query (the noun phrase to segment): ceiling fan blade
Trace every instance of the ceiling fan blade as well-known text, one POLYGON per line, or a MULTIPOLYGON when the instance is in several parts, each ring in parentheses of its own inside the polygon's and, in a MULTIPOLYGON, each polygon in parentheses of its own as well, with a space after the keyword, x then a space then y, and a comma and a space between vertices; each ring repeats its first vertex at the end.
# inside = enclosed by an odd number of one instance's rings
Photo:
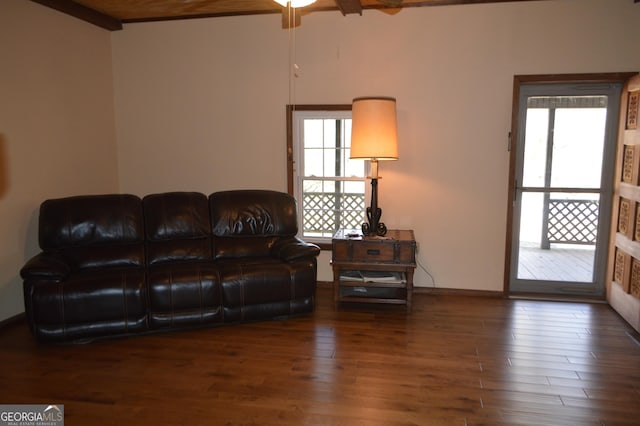
POLYGON ((336 0, 336 4, 344 16, 345 15, 355 13, 362 14, 362 6, 360 0, 336 0))

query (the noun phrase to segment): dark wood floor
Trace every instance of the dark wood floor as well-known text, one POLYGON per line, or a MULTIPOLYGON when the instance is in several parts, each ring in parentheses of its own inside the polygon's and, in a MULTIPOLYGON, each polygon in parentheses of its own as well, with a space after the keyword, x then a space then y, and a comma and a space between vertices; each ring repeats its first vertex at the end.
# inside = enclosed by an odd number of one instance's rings
POLYGON ((319 288, 317 312, 307 317, 104 341, 78 346, 44 346, 34 343, 24 324, 13 324, 0 331, 0 403, 64 404, 66 425, 516 425, 636 425, 640 423, 640 348, 630 327, 606 305, 415 294, 413 313, 407 316, 400 307, 333 310, 330 288, 319 288))

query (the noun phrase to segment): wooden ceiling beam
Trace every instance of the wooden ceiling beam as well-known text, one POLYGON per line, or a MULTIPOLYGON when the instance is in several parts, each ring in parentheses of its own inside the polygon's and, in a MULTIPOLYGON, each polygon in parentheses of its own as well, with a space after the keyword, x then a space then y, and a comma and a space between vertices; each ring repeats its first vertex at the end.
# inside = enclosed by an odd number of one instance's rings
POLYGON ((88 22, 100 27, 111 31, 118 30, 122 30, 122 22, 115 18, 70 0, 30 0, 43 5, 88 22))
POLYGON ((356 13, 362 16, 362 6, 359 0, 335 0, 337 5, 339 9, 342 13, 344 15, 356 13))

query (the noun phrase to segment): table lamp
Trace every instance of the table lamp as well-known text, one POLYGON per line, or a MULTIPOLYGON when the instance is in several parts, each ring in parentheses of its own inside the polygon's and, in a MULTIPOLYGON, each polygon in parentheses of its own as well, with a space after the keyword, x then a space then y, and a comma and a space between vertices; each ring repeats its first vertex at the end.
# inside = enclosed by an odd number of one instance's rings
POLYGON ((386 160, 398 160, 397 133, 396 100, 390 97, 360 97, 353 99, 352 110, 352 125, 350 159, 364 159, 370 161, 370 174, 372 189, 370 207, 366 209, 368 223, 362 223, 362 231, 364 235, 385 235, 387 231, 385 224, 380 221, 382 210, 378 206, 377 182, 379 178, 378 171, 378 162, 386 160))

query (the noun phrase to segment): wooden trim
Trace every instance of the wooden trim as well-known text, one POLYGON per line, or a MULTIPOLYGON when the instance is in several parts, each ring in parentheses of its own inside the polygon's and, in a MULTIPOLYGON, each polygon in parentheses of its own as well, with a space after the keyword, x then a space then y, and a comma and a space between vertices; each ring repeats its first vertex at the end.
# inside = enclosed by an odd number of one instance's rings
POLYGON ((251 10, 232 12, 219 12, 195 14, 165 16, 161 15, 153 17, 137 18, 126 18, 121 21, 123 24, 132 23, 159 22, 165 21, 188 20, 211 18, 217 18, 237 16, 249 16, 282 13, 282 7, 278 5, 274 2, 276 8, 269 10, 251 10))
POLYGON ((529 84, 560 84, 583 83, 623 83, 638 73, 636 72, 617 72, 613 73, 598 73, 576 74, 556 74, 534 75, 514 75, 514 85, 517 81, 520 85, 529 84))
POLYGON ((352 104, 301 104, 297 105, 288 105, 292 110, 307 111, 341 111, 345 110, 347 111, 352 109, 352 104))
POLYGON ((122 22, 118 19, 70 0, 30 0, 36 3, 46 6, 95 25, 111 31, 118 30, 122 30, 122 22))
POLYGON ((416 287, 414 284, 413 290, 414 294, 425 294, 438 295, 453 296, 476 297, 504 298, 506 296, 503 292, 497 291, 477 290, 446 288, 428 287, 416 287))
MULTIPOLYGON (((414 294, 424 294, 439 295, 454 296, 477 297, 503 298, 506 296, 503 292, 497 291, 474 290, 446 288, 422 287, 416 287, 414 284, 413 291, 414 294)), ((333 288, 333 281, 318 281, 317 284, 319 288, 333 288)))
POLYGON ((607 301, 601 296, 589 296, 583 295, 577 296, 573 296, 565 294, 562 295, 558 294, 552 294, 530 293, 524 292, 522 293, 513 293, 505 296, 508 298, 513 299, 539 300, 557 301, 566 302, 571 301, 575 302, 590 303, 607 304, 607 301))
POLYGON ((287 190, 290 195, 294 196, 294 168, 293 145, 293 105, 286 105, 286 132, 287 178, 287 190))
POLYGON ((508 183, 507 211, 505 253, 504 276, 503 293, 508 294, 509 290, 511 263, 512 241, 513 215, 513 205, 515 197, 515 183, 517 156, 518 127, 519 101, 519 96, 521 81, 520 76, 514 76, 513 87, 511 130, 508 136, 508 148, 510 152, 509 162, 508 183))
POLYGON ((5 329, 3 328, 9 327, 15 324, 24 322, 26 318, 26 314, 23 312, 21 313, 0 321, 0 330, 5 329))

